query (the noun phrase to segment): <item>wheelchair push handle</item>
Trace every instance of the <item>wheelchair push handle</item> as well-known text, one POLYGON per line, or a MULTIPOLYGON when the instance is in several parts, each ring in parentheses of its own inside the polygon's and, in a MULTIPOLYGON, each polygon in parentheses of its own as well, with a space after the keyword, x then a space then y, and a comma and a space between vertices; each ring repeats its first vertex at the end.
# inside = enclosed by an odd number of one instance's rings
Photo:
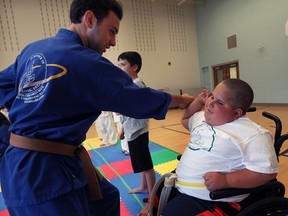
POLYGON ((251 107, 246 111, 249 112, 255 112, 257 110, 256 107, 251 107))
POLYGON ((278 116, 275 115, 271 113, 264 111, 262 113, 263 116, 270 119, 274 121, 276 125, 279 124, 283 125, 282 124, 281 121, 278 116))
POLYGON ((275 138, 274 138, 276 142, 280 137, 282 132, 282 123, 278 116, 275 115, 265 111, 263 113, 262 111, 262 116, 263 116, 274 121, 276 127, 275 134, 275 138))

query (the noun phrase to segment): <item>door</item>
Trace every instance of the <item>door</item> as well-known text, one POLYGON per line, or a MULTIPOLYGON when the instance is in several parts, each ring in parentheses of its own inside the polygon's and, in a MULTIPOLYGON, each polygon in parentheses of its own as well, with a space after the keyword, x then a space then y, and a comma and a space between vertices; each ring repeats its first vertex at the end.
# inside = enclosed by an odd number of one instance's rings
POLYGON ((210 89, 208 90, 213 91, 213 89, 211 77, 212 76, 210 72, 208 65, 207 67, 203 67, 202 70, 201 76, 200 77, 201 83, 201 87, 203 88, 210 89))
POLYGON ((217 85, 219 83, 225 79, 234 78, 239 79, 239 69, 238 62, 231 62, 233 63, 228 63, 219 65, 212 67, 213 69, 214 87, 214 89, 217 85))

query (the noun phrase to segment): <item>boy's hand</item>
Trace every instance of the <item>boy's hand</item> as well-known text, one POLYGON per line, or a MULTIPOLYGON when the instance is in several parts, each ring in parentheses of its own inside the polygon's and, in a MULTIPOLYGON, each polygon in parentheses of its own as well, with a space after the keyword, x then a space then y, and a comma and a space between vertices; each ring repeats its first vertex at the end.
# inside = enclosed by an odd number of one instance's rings
POLYGON ((122 126, 120 130, 118 133, 118 138, 121 140, 123 140, 125 137, 124 133, 125 135, 124 130, 124 129, 122 126))
POLYGON ((205 89, 196 97, 198 98, 194 99, 200 103, 200 104, 204 105, 206 100, 213 94, 209 91, 211 90, 205 89))
POLYGON ((213 191, 226 188, 229 188, 229 185, 227 181, 226 176, 227 175, 216 172, 207 172, 203 177, 205 181, 204 183, 205 185, 209 191, 213 191))
POLYGON ((120 140, 123 140, 125 138, 124 133, 123 131, 121 134, 120 132, 118 136, 120 140))

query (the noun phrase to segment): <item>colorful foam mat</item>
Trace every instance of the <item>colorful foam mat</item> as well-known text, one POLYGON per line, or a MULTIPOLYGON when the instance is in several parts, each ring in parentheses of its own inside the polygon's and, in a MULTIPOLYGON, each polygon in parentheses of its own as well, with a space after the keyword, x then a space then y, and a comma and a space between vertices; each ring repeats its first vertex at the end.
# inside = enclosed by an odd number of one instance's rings
MULTIPOLYGON (((100 148, 101 141, 97 138, 92 139, 87 139, 84 143, 85 148, 87 149, 89 153, 93 163, 107 179, 119 189, 120 193, 121 200, 120 204, 121 212, 121 216, 136 216, 141 210, 145 205, 143 202, 143 198, 147 198, 147 194, 129 194, 128 191, 140 185, 140 174, 134 174, 131 164, 130 157, 122 153, 121 148, 119 142, 114 146, 109 146, 100 148)), ((161 146, 152 142, 149 142, 149 146, 156 174, 157 179, 162 175, 175 169, 178 162, 177 157, 178 153, 161 146)), ((1 187, 0 189, 0 216, 9 216, 8 212, 1 194, 1 187)))

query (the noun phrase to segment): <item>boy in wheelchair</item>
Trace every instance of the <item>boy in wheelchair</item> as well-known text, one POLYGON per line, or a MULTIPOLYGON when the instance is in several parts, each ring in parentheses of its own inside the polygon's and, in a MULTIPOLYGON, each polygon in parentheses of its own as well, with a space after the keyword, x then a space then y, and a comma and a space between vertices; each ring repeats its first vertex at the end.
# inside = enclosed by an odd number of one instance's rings
POLYGON ((278 163, 273 144, 273 138, 270 132, 253 122, 244 115, 252 104, 254 95, 251 87, 244 81, 237 79, 227 79, 218 84, 212 94, 208 90, 204 90, 185 110, 182 119, 183 126, 191 132, 190 140, 186 149, 180 160, 176 170, 177 179, 175 182, 176 192, 164 208, 162 214, 163 216, 186 215, 235 215, 244 207, 250 204, 255 197, 249 196, 248 194, 225 198, 220 200, 212 201, 209 196, 210 191, 228 188, 250 188, 262 185, 268 182, 276 177, 278 170, 278 163))

